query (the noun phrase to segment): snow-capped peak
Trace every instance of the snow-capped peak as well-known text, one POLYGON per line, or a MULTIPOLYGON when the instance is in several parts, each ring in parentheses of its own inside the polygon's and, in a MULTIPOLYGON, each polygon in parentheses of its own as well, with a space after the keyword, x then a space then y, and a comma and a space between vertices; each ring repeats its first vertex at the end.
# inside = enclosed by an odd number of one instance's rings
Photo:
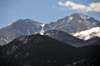
POLYGON ((93 28, 92 28, 88 30, 83 31, 73 34, 73 36, 78 37, 76 38, 87 40, 91 38, 96 36, 100 37, 100 27, 95 27, 93 28))
POLYGON ((44 35, 44 29, 43 29, 45 25, 46 24, 41 24, 42 30, 41 28, 40 35, 44 35))

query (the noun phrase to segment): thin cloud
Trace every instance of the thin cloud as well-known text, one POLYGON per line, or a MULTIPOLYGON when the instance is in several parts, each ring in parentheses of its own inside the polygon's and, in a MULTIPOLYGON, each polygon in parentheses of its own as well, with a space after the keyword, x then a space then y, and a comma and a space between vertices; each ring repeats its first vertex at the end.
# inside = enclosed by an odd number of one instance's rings
POLYGON ((63 11, 66 11, 66 8, 57 8, 63 11))
POLYGON ((57 4, 61 6, 66 6, 67 7, 71 10, 78 10, 83 12, 87 12, 91 11, 100 12, 100 2, 98 3, 92 3, 88 5, 90 6, 86 6, 81 4, 77 4, 70 1, 68 1, 64 3, 60 2, 57 4))
POLYGON ((54 5, 51 6, 54 8, 56 8, 56 6, 54 5))

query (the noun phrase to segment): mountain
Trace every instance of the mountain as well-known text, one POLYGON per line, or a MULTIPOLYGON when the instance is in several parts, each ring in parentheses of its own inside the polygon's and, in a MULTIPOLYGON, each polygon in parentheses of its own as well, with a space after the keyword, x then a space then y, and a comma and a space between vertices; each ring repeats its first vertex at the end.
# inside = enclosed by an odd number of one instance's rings
POLYGON ((4 46, 0 47, 1 48, 0 61, 0 66, 66 66, 64 65, 69 66, 67 65, 74 66, 72 65, 76 66, 78 65, 83 66, 81 65, 85 66, 92 65, 97 66, 98 63, 100 65, 99 63, 100 59, 100 55, 99 50, 100 52, 100 46, 98 45, 84 46, 86 47, 77 48, 61 42, 52 38, 48 37, 48 36, 36 34, 37 35, 29 35, 31 36, 24 35, 19 37, 15 39, 11 42, 8 44, 4 46))
POLYGON ((46 32, 43 34, 58 40, 67 44, 69 44, 76 47, 82 47, 88 45, 89 45, 89 43, 79 39, 65 32, 57 30, 50 30, 46 32))
POLYGON ((60 61, 65 59, 66 58, 71 58, 70 55, 78 55, 73 53, 77 51, 73 51, 77 48, 71 46, 58 41, 54 39, 47 36, 43 36, 38 34, 36 35, 27 36, 23 35, 25 36, 20 36, 20 37, 14 40, 8 44, 4 46, 4 48, 2 50, 2 62, 4 62, 4 65, 12 66, 12 65, 16 66, 20 66, 21 63, 22 65, 22 66, 26 64, 32 64, 32 66, 39 64, 41 64, 46 65, 44 64, 49 63, 49 61, 54 63, 55 65, 57 59, 59 63, 60 61))
POLYGON ((96 20, 93 18, 83 14, 78 13, 74 13, 70 16, 68 16, 64 18, 60 19, 55 22, 51 22, 50 24, 45 24, 44 29, 44 31, 53 30, 53 29, 56 30, 60 30, 71 34, 82 31, 90 29, 94 27, 98 27, 96 26, 100 27, 100 21, 96 20))
POLYGON ((100 45, 100 37, 99 40, 98 40, 94 43, 100 45))
POLYGON ((28 19, 23 19, 25 20, 21 19, 17 20, 17 21, 12 23, 1 29, 0 30, 0 44, 1 46, 6 44, 13 40, 14 39, 22 35, 28 35, 40 33, 41 35, 45 34, 43 33, 46 32, 50 30, 60 30, 66 32, 70 34, 74 34, 78 32, 85 31, 83 30, 88 30, 94 27, 100 27, 100 21, 96 20, 93 18, 83 14, 77 13, 76 13, 71 14, 73 15, 67 16, 64 18, 60 19, 55 22, 52 22, 48 24, 44 24, 28 19))
POLYGON ((41 24, 42 26, 42 24, 32 20, 28 19, 22 20, 24 19, 20 19, 17 21, 12 23, 1 29, 0 30, 0 45, 3 45, 8 43, 14 39, 22 35, 28 35, 35 34, 40 32, 42 28, 41 24))
POLYGON ((100 37, 100 27, 96 27, 92 28, 88 30, 83 31, 73 34, 73 36, 77 37, 77 38, 86 40, 96 37, 100 37))
POLYGON ((86 41, 91 44, 95 44, 95 43, 100 45, 100 42, 98 42, 100 39, 100 37, 95 37, 91 38, 87 40, 86 41))

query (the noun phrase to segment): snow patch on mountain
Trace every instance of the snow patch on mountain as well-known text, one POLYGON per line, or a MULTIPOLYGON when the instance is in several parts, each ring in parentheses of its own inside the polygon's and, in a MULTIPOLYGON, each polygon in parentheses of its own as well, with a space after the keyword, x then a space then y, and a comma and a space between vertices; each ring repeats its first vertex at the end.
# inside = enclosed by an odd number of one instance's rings
POLYGON ((46 24, 41 24, 42 27, 46 26, 44 25, 46 24))
POLYGON ((73 18, 71 15, 68 20, 69 23, 73 18))
POLYGON ((27 29, 28 35, 31 35, 30 31, 28 30, 27 29))
POLYGON ((45 24, 41 24, 42 30, 41 28, 40 35, 44 35, 44 28, 45 24))
POLYGON ((79 14, 82 19, 89 19, 90 17, 84 14, 79 14))
POLYGON ((9 26, 13 23, 11 23, 6 26, 9 26))
POLYGON ((81 22, 83 21, 79 20, 78 19, 79 23, 83 23, 81 22))
POLYGON ((10 27, 11 27, 12 23, 9 24, 3 28, 10 27))
POLYGON ((95 27, 93 28, 92 28, 88 30, 82 31, 74 34, 72 35, 80 39, 88 40, 89 39, 97 36, 100 37, 100 27, 95 27))
POLYGON ((70 17, 69 20, 71 21, 73 18, 74 17, 70 17))

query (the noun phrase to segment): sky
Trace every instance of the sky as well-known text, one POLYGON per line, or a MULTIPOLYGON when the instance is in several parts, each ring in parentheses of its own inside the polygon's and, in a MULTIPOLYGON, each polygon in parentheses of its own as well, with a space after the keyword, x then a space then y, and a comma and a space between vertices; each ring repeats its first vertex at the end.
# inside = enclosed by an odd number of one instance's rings
POLYGON ((14 22, 18 20, 19 19, 29 19, 42 23, 46 24, 45 23, 55 22, 59 19, 63 18, 67 16, 69 16, 74 13, 80 13, 85 14, 89 16, 93 17, 98 20, 100 21, 100 0, 0 0, 0 28, 2 28, 8 25, 9 24, 14 22))

